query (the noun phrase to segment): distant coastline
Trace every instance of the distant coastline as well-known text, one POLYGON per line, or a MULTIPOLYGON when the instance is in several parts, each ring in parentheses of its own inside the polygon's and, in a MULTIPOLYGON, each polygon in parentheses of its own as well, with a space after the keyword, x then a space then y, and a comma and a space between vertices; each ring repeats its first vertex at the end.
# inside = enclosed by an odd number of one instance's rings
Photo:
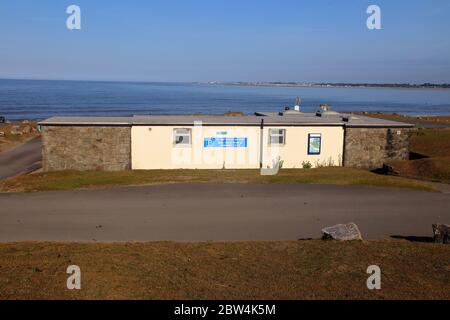
POLYGON ((232 86, 249 86, 272 87, 315 87, 324 88, 328 87, 333 88, 399 88, 422 89, 450 89, 450 84, 448 83, 439 84, 429 83, 418 84, 402 83, 325 83, 291 82, 230 82, 210 81, 208 82, 194 82, 197 84, 221 85, 232 86))

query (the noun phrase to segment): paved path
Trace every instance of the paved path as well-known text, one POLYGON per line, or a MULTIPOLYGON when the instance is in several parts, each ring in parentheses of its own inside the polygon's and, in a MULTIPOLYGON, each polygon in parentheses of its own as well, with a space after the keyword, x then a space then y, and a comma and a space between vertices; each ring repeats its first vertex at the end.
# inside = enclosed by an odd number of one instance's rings
POLYGON ((171 240, 184 241, 207 240, 293 240, 301 238, 318 238, 322 227, 340 223, 354 221, 359 225, 364 236, 369 239, 386 238, 393 235, 412 236, 431 236, 431 224, 436 222, 450 223, 450 194, 446 194, 397 189, 356 186, 239 184, 175 184, 152 186, 21 194, 0 194, 0 241, 43 240, 86 241, 171 240))
POLYGON ((0 180, 5 178, 23 173, 27 173, 35 170, 41 167, 41 162, 42 157, 41 148, 41 140, 40 136, 32 139, 27 142, 7 151, 0 153, 0 180))

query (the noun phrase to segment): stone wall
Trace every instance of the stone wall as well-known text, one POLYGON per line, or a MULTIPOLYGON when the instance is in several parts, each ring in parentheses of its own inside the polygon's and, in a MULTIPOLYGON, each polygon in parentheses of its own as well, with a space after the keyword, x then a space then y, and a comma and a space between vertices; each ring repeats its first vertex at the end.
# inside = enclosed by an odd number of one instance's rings
POLYGON ((70 170, 96 170, 115 171, 131 169, 131 127, 127 126, 43 126, 42 140, 43 142, 43 171, 70 170))
POLYGON ((410 129, 400 128, 356 128, 346 127, 344 146, 344 166, 360 168, 376 169, 381 167, 388 160, 407 160, 409 157, 409 145, 410 129))

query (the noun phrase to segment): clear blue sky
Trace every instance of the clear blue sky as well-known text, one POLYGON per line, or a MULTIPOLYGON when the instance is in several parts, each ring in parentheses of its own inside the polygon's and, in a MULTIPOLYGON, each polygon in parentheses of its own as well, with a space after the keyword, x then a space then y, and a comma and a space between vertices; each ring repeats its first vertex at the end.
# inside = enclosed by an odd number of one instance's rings
POLYGON ((163 81, 265 81, 394 82, 450 82, 450 0, 314 0, 309 1, 295 0, 157 0, 110 1, 102 0, 0 0, 0 78, 15 78, 163 81), (66 30, 66 7, 71 4, 80 5, 82 13, 82 29, 78 31, 66 30), (369 31, 366 27, 366 9, 369 4, 378 4, 382 11, 382 30, 369 31))

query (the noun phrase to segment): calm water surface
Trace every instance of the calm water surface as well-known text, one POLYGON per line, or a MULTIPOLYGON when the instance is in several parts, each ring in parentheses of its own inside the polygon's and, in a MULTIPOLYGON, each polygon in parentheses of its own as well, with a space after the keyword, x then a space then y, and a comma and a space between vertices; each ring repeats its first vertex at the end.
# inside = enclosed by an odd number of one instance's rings
POLYGON ((430 89, 341 88, 303 88, 281 87, 246 87, 175 83, 94 82, 84 81, 1 80, 0 81, 0 116, 5 116, 9 119, 41 119, 56 115, 108 115, 113 116, 181 113, 221 113, 229 111, 240 111, 251 114, 257 111, 279 111, 285 106, 292 106, 296 96, 302 96, 302 107, 304 111, 315 111, 321 103, 329 103, 336 111, 376 111, 414 115, 450 115, 450 90, 430 89))

